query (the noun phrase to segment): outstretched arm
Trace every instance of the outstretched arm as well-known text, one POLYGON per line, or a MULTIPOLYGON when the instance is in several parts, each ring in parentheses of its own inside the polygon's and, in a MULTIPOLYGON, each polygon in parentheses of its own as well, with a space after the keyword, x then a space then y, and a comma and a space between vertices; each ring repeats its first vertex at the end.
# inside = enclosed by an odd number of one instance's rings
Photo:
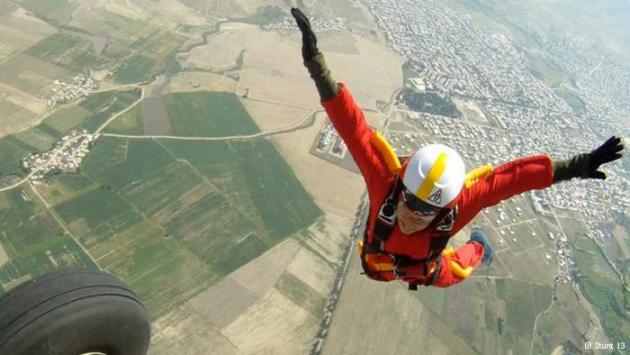
POLYGON ((620 138, 613 136, 598 148, 589 153, 579 154, 568 160, 551 160, 547 155, 539 155, 518 159, 500 166, 495 169, 484 178, 473 185, 464 189, 460 202, 461 213, 454 228, 462 227, 482 209, 491 206, 520 193, 532 190, 546 188, 552 184, 578 177, 583 178, 605 179, 606 175, 598 170, 601 165, 621 158, 624 147, 620 138))
POLYGON ((291 13, 295 20, 302 34, 302 53, 304 64, 307 68, 312 79, 314 80, 322 101, 326 101, 333 98, 339 93, 340 89, 339 85, 332 77, 327 67, 323 56, 317 47, 317 39, 311 27, 310 22, 306 16, 298 8, 292 8, 291 13))
POLYGON ((322 54, 317 47, 317 39, 306 16, 298 8, 292 8, 291 12, 302 34, 302 53, 304 64, 315 83, 323 105, 333 125, 347 146, 362 174, 369 188, 377 181, 388 183, 382 178, 387 177, 387 166, 381 155, 377 152, 374 142, 380 136, 373 129, 368 126, 363 112, 357 104, 347 88, 333 79, 322 54))

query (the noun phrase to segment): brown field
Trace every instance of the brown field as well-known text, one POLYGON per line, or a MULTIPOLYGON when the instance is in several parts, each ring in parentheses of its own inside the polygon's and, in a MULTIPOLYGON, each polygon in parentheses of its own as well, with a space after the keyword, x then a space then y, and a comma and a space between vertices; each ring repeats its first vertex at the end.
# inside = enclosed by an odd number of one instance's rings
POLYGON ((153 323, 153 334, 149 354, 154 355, 195 354, 217 354, 228 355, 240 353, 236 347, 226 338, 221 333, 219 329, 208 323, 205 319, 193 312, 188 311, 182 307, 162 317, 153 323))
POLYGON ((227 326, 239 317, 239 315, 252 305, 259 300, 260 296, 246 287, 230 278, 226 278, 207 290, 197 295, 187 302, 184 307, 192 313, 199 315, 207 322, 218 328, 222 328, 227 326))
POLYGON ((0 94, 4 94, 6 95, 5 99, 15 104, 23 107, 28 110, 40 115, 48 110, 45 100, 37 98, 25 92, 1 82, 0 83, 0 94))
POLYGON ((229 277, 248 289, 262 296, 269 292, 270 290, 296 255, 300 245, 294 239, 288 239, 259 257, 232 273, 229 277))
MULTIPOLYGON (((434 315, 400 283, 382 283, 367 280, 365 276, 360 274, 361 268, 357 252, 353 250, 350 265, 336 310, 333 316, 327 339, 324 344, 322 354, 439 354, 455 353, 458 345, 463 350, 470 350, 465 346, 461 346, 461 341, 455 335, 449 339, 439 338, 449 330, 434 315), (369 336, 369 327, 378 327, 371 331, 383 336, 369 336)), ((458 353, 475 353, 470 351, 458 353)))
POLYGON ((338 53, 352 55, 358 55, 360 54, 359 50, 357 46, 357 38, 346 34, 341 32, 331 32, 322 33, 318 38, 318 48, 324 53, 338 53))
POLYGON ((197 47, 191 50, 186 57, 186 68, 197 68, 217 72, 228 70, 237 66, 237 60, 241 52, 245 47, 245 37, 247 32, 237 28, 233 30, 223 30, 218 33, 208 37, 208 41, 207 45, 197 47), (218 47, 222 50, 217 50, 218 47))
POLYGON ((31 15, 25 10, 19 8, 10 14, 0 18, 0 63, 8 55, 22 50, 29 47, 38 41, 56 32, 55 28, 43 21, 31 15))
POLYGON ((170 79, 169 83, 167 88, 168 92, 180 92, 203 91, 220 91, 234 93, 237 86, 237 81, 227 76, 218 74, 203 72, 194 72, 186 71, 179 73, 170 79))
POLYGON ((146 135, 170 135, 173 133, 170 120, 167 112, 161 97, 146 97, 141 104, 141 111, 145 136, 146 135))
POLYGON ((365 190, 365 186, 362 177, 343 168, 332 164, 309 153, 314 140, 322 125, 326 115, 321 113, 316 116, 316 121, 314 125, 291 133, 274 136, 273 140, 284 158, 292 168, 297 177, 314 199, 318 206, 328 214, 352 218, 359 204, 359 199, 365 190))
POLYGON ((309 112, 309 110, 284 105, 280 104, 270 103, 244 98, 239 99, 252 118, 263 132, 273 130, 281 129, 293 126, 302 120, 309 112))
POLYGON ((307 249, 295 239, 288 239, 254 260, 229 275, 223 280, 197 295, 180 307, 154 322, 153 354, 168 354, 179 353, 202 354, 210 353, 229 354, 277 353, 282 354, 305 353, 314 339, 320 320, 307 310, 305 305, 295 303, 275 288, 280 278, 288 273, 298 278, 319 293, 322 299, 329 289, 335 274, 327 262, 336 262, 340 255, 339 245, 346 235, 333 229, 346 221, 339 219, 328 221, 322 221, 323 228, 317 225, 309 228, 309 237, 300 241, 307 244, 307 249), (331 260, 321 260, 322 254, 331 260), (310 250, 318 250, 316 255, 310 250))
POLYGON ((2 267, 5 263, 9 261, 9 258, 5 250, 1 244, 0 245, 0 267, 2 267))
POLYGON ((319 320, 276 290, 272 290, 259 302, 251 307, 234 322, 223 330, 223 334, 244 353, 251 354, 255 353, 300 354, 306 353, 310 346, 311 341, 319 324, 319 320))

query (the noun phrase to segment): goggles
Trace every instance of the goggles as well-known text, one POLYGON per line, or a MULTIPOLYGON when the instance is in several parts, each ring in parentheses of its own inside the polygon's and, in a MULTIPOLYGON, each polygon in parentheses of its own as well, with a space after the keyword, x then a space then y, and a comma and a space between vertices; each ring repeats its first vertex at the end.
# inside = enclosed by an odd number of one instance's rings
POLYGON ((415 195, 405 188, 402 192, 402 198, 407 207, 415 214, 421 216, 429 216, 437 214, 442 208, 435 206, 429 204, 417 198, 415 195))

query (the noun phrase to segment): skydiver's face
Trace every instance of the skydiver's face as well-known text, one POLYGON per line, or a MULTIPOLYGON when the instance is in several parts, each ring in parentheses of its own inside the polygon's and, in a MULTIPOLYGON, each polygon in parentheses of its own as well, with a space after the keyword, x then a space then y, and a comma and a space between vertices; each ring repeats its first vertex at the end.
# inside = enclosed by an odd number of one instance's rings
POLYGON ((410 209, 403 200, 404 199, 399 199, 397 206, 397 221, 399 228, 403 234, 407 234, 408 235, 422 230, 426 228, 432 221, 436 216, 438 212, 420 214, 410 209))

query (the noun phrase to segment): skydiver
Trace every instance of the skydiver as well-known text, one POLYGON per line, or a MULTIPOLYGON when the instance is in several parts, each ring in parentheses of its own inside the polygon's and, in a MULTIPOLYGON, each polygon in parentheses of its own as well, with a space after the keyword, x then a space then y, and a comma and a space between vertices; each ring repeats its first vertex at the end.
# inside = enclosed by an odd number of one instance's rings
POLYGON ((363 113, 344 84, 334 80, 317 45, 317 39, 306 16, 298 8, 292 8, 291 12, 302 34, 302 53, 304 64, 315 84, 323 106, 337 131, 346 144, 366 183, 370 202, 369 216, 363 241, 359 243, 362 265, 367 276, 378 281, 400 280, 408 283, 410 289, 417 289, 418 285, 448 287, 465 280, 480 263, 490 266, 494 257, 493 249, 485 233, 480 228, 473 228, 469 241, 455 251, 447 246, 448 240, 467 224, 483 209, 526 191, 546 188, 555 183, 576 178, 606 179, 606 175, 598 170, 601 165, 619 159, 624 148, 620 138, 613 136, 593 151, 576 155, 568 160, 553 160, 547 155, 540 154, 517 159, 494 168, 488 164, 466 174, 463 160, 456 151, 442 144, 430 144, 420 149, 401 163, 389 144, 379 133, 368 126, 363 113))

